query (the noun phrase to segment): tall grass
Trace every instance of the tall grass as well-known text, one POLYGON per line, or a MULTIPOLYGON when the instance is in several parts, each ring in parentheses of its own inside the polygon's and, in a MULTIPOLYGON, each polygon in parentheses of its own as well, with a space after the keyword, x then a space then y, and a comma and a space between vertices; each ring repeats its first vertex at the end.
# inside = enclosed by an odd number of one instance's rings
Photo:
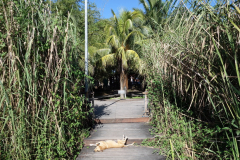
MULTIPOLYGON (((192 150, 195 155, 191 154, 192 159, 212 158, 225 159, 239 159, 240 110, 239 105, 240 88, 239 61, 240 23, 240 16, 239 3, 233 3, 229 1, 223 1, 213 7, 208 4, 201 1, 190 1, 195 5, 188 9, 187 5, 182 2, 175 8, 165 24, 163 28, 159 28, 159 33, 145 45, 146 61, 149 66, 146 71, 148 78, 149 89, 151 94, 151 101, 153 113, 153 123, 157 125, 165 122, 154 117, 162 117, 172 110, 179 112, 175 117, 185 117, 184 123, 189 122, 190 125, 185 127, 188 131, 180 132, 179 137, 185 134, 192 135, 193 140, 191 142, 194 150, 192 150), (175 106, 166 111, 165 101, 171 104, 170 106, 175 106), (159 88, 159 93, 155 88, 159 88), (193 128, 188 133, 190 127, 193 128)), ((174 152, 176 157, 182 154, 189 157, 186 151, 174 152)), ((165 128, 170 129, 172 125, 177 125, 177 123, 169 122, 165 128)), ((171 140, 171 144, 177 146, 178 144, 171 140)))
POLYGON ((0 16, 0 29, 1 33, 0 46, 0 127, 0 159, 73 159, 82 147, 83 139, 88 133, 90 109, 81 93, 83 86, 84 75, 79 66, 79 55, 77 45, 76 29, 69 13, 67 18, 57 12, 53 13, 50 6, 43 1, 39 0, 21 0, 17 1, 9 0, 0 0, 0 7, 1 11, 0 16))

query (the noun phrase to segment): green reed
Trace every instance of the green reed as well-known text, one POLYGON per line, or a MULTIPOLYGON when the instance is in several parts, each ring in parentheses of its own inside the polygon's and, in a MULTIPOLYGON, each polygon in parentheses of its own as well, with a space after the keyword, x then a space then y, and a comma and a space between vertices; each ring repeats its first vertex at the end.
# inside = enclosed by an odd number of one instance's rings
POLYGON ((0 7, 1 11, 0 16, 0 29, 1 33, 0 46, 0 128, 0 159, 72 159, 77 156, 83 145, 83 138, 88 135, 88 128, 91 123, 90 118, 90 107, 86 102, 83 94, 84 75, 79 65, 80 53, 78 53, 78 46, 76 36, 76 27, 69 12, 68 17, 64 17, 60 12, 51 12, 51 6, 44 1, 38 0, 27 0, 11 1, 0 0, 0 7))
MULTIPOLYGON (((183 131, 180 136, 187 134, 191 137, 191 156, 188 155, 187 147, 179 153, 175 152, 175 157, 183 155, 196 159, 200 159, 204 158, 211 159, 239 159, 239 139, 240 129, 239 116, 240 112, 239 107, 240 85, 239 66, 239 40, 240 34, 239 24, 240 20, 239 3, 233 3, 229 1, 224 1, 217 4, 213 7, 208 4, 201 1, 190 1, 194 5, 189 8, 182 2, 175 8, 166 21, 163 28, 159 28, 159 33, 145 45, 145 57, 146 61, 149 66, 145 72, 148 76, 149 89, 153 97, 152 100, 153 117, 159 116, 164 117, 167 111, 163 108, 169 108, 164 105, 166 101, 173 105, 169 110, 178 110, 178 116, 182 116, 186 118, 183 123, 191 123, 184 129, 191 128, 191 131, 183 131)), ((156 120, 154 117, 153 123, 165 123, 165 120, 156 120)), ((169 122, 165 127, 169 131, 173 122, 169 122)), ((172 144, 174 148, 174 140, 171 140, 172 144)), ((166 115, 168 117, 174 114, 166 115)))

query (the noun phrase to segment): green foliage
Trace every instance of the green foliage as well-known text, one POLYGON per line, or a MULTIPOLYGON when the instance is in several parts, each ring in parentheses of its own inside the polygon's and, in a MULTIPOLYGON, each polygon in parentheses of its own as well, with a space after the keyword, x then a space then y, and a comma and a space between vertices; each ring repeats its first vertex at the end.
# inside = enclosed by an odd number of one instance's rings
MULTIPOLYGON (((172 103, 172 89, 170 84, 169 86, 169 80, 165 79, 163 80, 162 76, 156 75, 153 76, 155 70, 151 70, 153 74, 151 78, 149 77, 148 82, 152 82, 148 86, 150 106, 149 106, 152 112, 152 119, 151 124, 153 127, 151 133, 155 136, 154 140, 147 139, 143 141, 142 145, 152 146, 158 148, 159 148, 159 154, 164 155, 168 157, 167 159, 172 159, 173 157, 177 157, 177 159, 189 159, 204 158, 200 156, 204 150, 204 148, 211 142, 211 137, 205 136, 214 133, 215 128, 206 128, 207 124, 192 117, 184 115, 183 111, 176 107, 176 104, 172 103)), ((205 155, 204 154, 205 158, 211 158, 205 155)))
POLYGON ((143 5, 145 12, 144 11, 147 23, 153 28, 151 29, 155 30, 164 27, 165 24, 169 14, 174 7, 173 7, 177 1, 176 0, 172 0, 164 2, 161 0, 139 0, 139 4, 140 3, 143 5))
POLYGON ((153 126, 156 128, 154 134, 163 134, 158 138, 149 144, 159 147, 163 143, 166 148, 164 152, 169 158, 188 159, 239 159, 239 102, 239 90, 240 86, 239 67, 239 58, 237 55, 239 52, 239 3, 234 3, 227 1, 222 2, 212 7, 207 3, 203 3, 199 1, 192 1, 192 8, 185 8, 188 6, 182 2, 173 10, 167 19, 164 28, 159 27, 155 35, 145 45, 145 60, 147 63, 145 72, 148 78, 148 83, 153 121, 153 126))
POLYGON ((47 3, 33 0, 27 1, 23 0, 17 1, 6 1, 0 0, 0 8, 3 12, 0 16, 0 20, 4 22, 0 24, 1 35, 1 40, 0 53, 2 53, 0 59, 0 110, 0 159, 75 159, 83 146, 83 140, 89 133, 89 129, 92 125, 91 116, 92 111, 91 107, 83 95, 84 75, 81 67, 78 62, 81 57, 77 47, 79 39, 76 38, 76 25, 71 18, 71 14, 64 15, 58 12, 51 13, 51 9, 47 3))
MULTIPOLYGON (((78 50, 82 51, 83 53, 84 49, 85 27, 85 5, 84 1, 80 0, 58 0, 54 2, 50 1, 46 2, 52 7, 51 9, 53 14, 57 13, 61 13, 61 16, 68 17, 68 13, 72 12, 71 13, 71 18, 76 30, 76 40, 78 43, 78 50)), ((91 2, 88 2, 88 38, 89 46, 96 43, 102 43, 98 41, 103 37, 98 34, 102 34, 103 30, 103 25, 105 25, 106 24, 101 22, 105 22, 105 20, 101 20, 100 17, 100 13, 97 8, 96 4, 91 2)))
POLYGON ((48 0, 47 2, 52 5, 52 11, 54 12, 61 11, 62 13, 62 15, 67 17, 68 16, 68 12, 72 12, 70 11, 73 10, 73 14, 76 14, 73 16, 77 16, 75 15, 80 12, 76 12, 79 11, 80 5, 79 5, 82 0, 59 0, 55 1, 55 3, 51 1, 48 0))
POLYGON ((137 52, 133 50, 135 44, 144 37, 143 31, 147 27, 143 26, 144 20, 142 12, 136 10, 132 12, 130 11, 124 11, 117 17, 112 9, 113 18, 105 28, 105 45, 101 45, 105 48, 101 48, 98 50, 96 50, 100 58, 95 65, 97 66, 96 70, 101 70, 106 72, 109 66, 113 70, 120 74, 120 88, 123 89, 124 87, 128 88, 127 83, 127 74, 128 70, 133 69, 137 71, 141 64, 141 60, 137 52))

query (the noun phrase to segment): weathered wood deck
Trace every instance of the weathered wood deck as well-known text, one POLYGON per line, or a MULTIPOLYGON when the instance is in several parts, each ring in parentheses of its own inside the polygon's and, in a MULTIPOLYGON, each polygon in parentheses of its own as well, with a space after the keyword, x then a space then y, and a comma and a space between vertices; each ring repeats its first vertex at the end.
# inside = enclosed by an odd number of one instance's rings
POLYGON ((77 159, 80 160, 105 160, 103 159, 112 160, 121 160, 125 159, 130 160, 163 160, 166 158, 158 154, 158 149, 140 146, 130 146, 122 148, 115 148, 107 149, 102 152, 93 152, 95 147, 89 147, 89 145, 104 140, 113 140, 122 139, 123 134, 128 137, 127 145, 133 142, 136 144, 141 144, 142 141, 147 138, 153 138, 149 131, 151 127, 147 122, 150 120, 146 117, 143 117, 144 113, 144 99, 135 99, 119 100, 111 99, 107 100, 101 99, 103 100, 95 100, 95 113, 96 121, 101 124, 97 124, 91 133, 90 137, 86 138, 84 141, 84 147, 79 155, 77 159))

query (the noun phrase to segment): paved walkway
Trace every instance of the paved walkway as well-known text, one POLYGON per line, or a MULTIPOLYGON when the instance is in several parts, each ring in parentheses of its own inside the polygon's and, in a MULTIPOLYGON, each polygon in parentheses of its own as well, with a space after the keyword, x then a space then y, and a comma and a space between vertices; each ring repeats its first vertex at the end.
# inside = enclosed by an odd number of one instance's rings
POLYGON ((122 139, 123 134, 128 137, 127 145, 133 142, 140 145, 142 141, 147 138, 153 138, 149 131, 151 127, 146 121, 147 117, 143 118, 144 112, 144 99, 128 99, 124 100, 110 99, 103 99, 99 100, 95 100, 95 116, 100 124, 96 125, 91 134, 88 138, 83 141, 85 146, 82 150, 77 159, 80 160, 117 160, 165 160, 165 157, 159 155, 156 151, 157 149, 147 147, 139 146, 130 146, 122 148, 115 148, 107 149, 102 152, 93 152, 95 147, 89 147, 89 145, 104 140, 113 140, 122 139), (135 121, 137 123, 131 123, 135 121))

